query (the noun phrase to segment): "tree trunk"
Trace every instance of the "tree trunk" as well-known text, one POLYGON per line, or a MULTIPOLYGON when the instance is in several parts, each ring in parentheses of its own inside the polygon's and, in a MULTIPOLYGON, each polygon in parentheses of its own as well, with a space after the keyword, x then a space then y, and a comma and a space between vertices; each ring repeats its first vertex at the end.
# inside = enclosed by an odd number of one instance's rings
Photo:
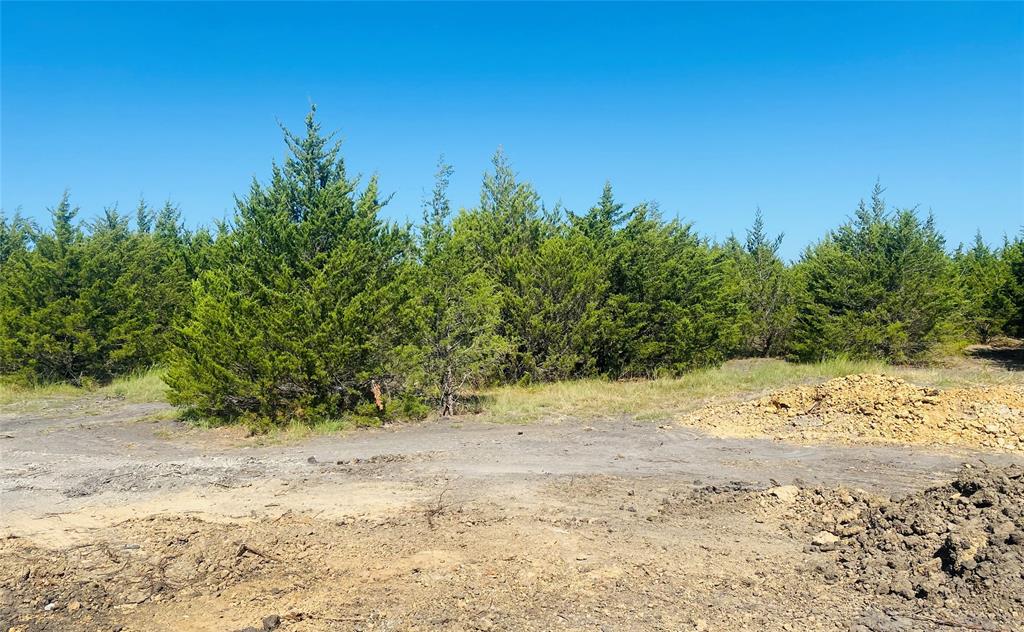
POLYGON ((452 368, 449 366, 446 370, 442 379, 441 386, 441 399, 440 412, 441 416, 451 416, 455 414, 456 397, 454 379, 452 368))

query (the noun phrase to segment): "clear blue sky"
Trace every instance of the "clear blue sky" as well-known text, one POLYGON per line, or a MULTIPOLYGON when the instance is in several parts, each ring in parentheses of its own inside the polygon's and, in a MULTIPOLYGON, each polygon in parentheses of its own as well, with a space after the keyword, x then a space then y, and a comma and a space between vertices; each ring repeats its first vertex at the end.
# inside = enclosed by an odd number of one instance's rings
POLYGON ((312 99, 326 127, 340 130, 350 170, 381 175, 383 190, 396 193, 388 215, 415 218, 440 153, 456 166, 452 201, 461 207, 477 204, 480 177, 496 147, 502 144, 521 175, 534 183, 546 202, 582 211, 596 200, 605 179, 611 180, 621 201, 657 200, 667 215, 685 217, 710 236, 741 234, 760 204, 772 230, 786 232, 785 254, 791 256, 845 218, 880 177, 891 204, 932 209, 951 242, 968 240, 979 227, 992 242, 1024 225, 1024 4, 515 4, 38 4, 2 3, 2 207, 42 218, 67 186, 87 218, 113 202, 131 210, 140 193, 155 202, 173 199, 193 226, 227 215, 254 175, 264 179, 283 149, 275 118, 297 128, 312 99))

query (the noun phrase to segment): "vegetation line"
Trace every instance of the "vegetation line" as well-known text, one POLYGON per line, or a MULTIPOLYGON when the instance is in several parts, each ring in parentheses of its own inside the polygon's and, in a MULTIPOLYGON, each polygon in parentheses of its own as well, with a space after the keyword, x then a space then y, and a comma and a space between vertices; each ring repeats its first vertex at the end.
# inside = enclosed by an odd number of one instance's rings
MULTIPOLYGON (((198 418, 218 423, 242 422, 257 428, 375 423, 389 418, 422 416, 433 409, 446 416, 488 401, 499 412, 513 391, 528 399, 533 384, 585 379, 565 387, 567 396, 589 391, 588 400, 628 410, 634 403, 602 399, 603 391, 656 396, 665 381, 611 388, 609 380, 678 378, 698 393, 723 376, 754 388, 759 376, 706 372, 736 357, 783 357, 804 362, 835 358, 894 363, 923 362, 932 354, 1001 335, 1024 336, 1024 237, 991 248, 981 239, 950 252, 930 216, 887 208, 880 185, 856 209, 852 218, 807 248, 798 262, 786 263, 777 255, 782 238, 769 236, 759 210, 744 240, 710 241, 679 220, 666 220, 652 201, 626 208, 606 184, 596 205, 584 213, 546 207, 532 187, 518 177, 500 150, 483 181, 479 206, 454 211, 446 194, 452 168, 442 160, 420 224, 410 226, 384 222, 379 213, 388 202, 375 176, 362 183, 347 174, 338 144, 322 132, 312 110, 301 135, 285 131, 288 158, 239 199, 232 219, 211 229, 186 231, 172 203, 155 210, 141 201, 132 219, 113 208, 83 226, 67 193, 53 210, 53 227, 44 230, 18 217, 0 219, 0 375, 11 384, 44 384, 56 396, 67 391, 59 383, 124 391, 124 397, 164 397, 157 372, 134 381, 120 378, 163 365, 167 399, 198 418)), ((800 375, 799 364, 771 365, 772 369, 800 375)), ((16 397, 7 385, 0 398, 16 397)))

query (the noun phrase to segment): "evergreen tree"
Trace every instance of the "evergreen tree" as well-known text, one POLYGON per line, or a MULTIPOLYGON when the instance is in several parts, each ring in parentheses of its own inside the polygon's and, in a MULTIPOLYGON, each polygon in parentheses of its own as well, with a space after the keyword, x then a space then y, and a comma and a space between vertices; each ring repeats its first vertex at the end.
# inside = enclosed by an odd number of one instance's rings
POLYGON ((356 182, 347 178, 338 145, 320 132, 313 108, 307 117, 304 137, 284 131, 289 154, 283 167, 274 166, 268 186, 254 181, 247 196, 239 200, 231 232, 222 235, 215 254, 218 265, 200 275, 194 290, 192 317, 181 328, 167 378, 173 401, 203 416, 228 421, 242 419, 255 423, 273 423, 338 416, 361 405, 366 410, 401 389, 402 372, 396 365, 404 355, 396 352, 415 334, 403 317, 413 291, 404 275, 412 246, 408 231, 382 222, 378 214, 383 205, 375 176, 359 193, 356 182))
POLYGON ((523 270, 529 270, 544 239, 551 230, 536 192, 528 183, 520 182, 503 152, 499 148, 492 160, 493 171, 484 174, 479 207, 461 213, 453 220, 453 230, 456 240, 467 245, 466 256, 471 265, 483 271, 497 288, 501 310, 497 334, 509 345, 502 368, 503 377, 510 380, 519 379, 532 370, 533 365, 524 331, 519 326, 522 320, 513 312, 517 307, 516 294, 523 281, 523 270))
POLYGON ((23 250, 27 247, 31 233, 31 224, 17 212, 9 221, 1 209, 0 211, 0 268, 14 254, 23 250))
MULTIPOLYGON (((129 218, 110 208, 83 229, 74 222, 77 212, 66 194, 54 209, 52 230, 32 233, 32 248, 20 247, 0 270, 0 372, 17 374, 26 381, 68 381, 79 384, 89 381, 101 381, 159 363, 167 347, 169 324, 184 311, 191 276, 182 264, 183 242, 179 239, 163 243, 164 237, 129 229, 129 218)), ((137 219, 146 215, 140 210, 137 219)))
POLYGON ((135 219, 136 227, 136 231, 141 234, 147 234, 151 232, 153 223, 153 212, 143 197, 141 197, 136 207, 136 215, 135 219))
POLYGON ((1005 296, 1010 304, 1009 316, 1005 325, 1005 332, 1010 335, 1024 338, 1024 230, 1015 240, 1006 242, 1001 250, 1001 256, 1008 271, 1003 287, 1000 291, 1000 295, 1005 296))
POLYGON ((35 234, 32 248, 15 251, 0 270, 0 364, 6 373, 15 373, 27 380, 80 382, 92 373, 98 342, 90 328, 80 294, 79 278, 83 261, 81 228, 74 221, 79 209, 71 205, 69 195, 66 191, 57 206, 51 209, 52 230, 35 234))
POLYGON ((987 342, 991 337, 1005 332, 1007 325, 1012 317, 1013 306, 1011 298, 1005 290, 1010 273, 1010 267, 1000 251, 991 249, 984 241, 979 231, 970 249, 965 250, 961 245, 954 257, 959 278, 958 286, 962 291, 964 302, 964 316, 971 335, 981 342, 987 342))
POLYGON ((713 246, 695 235, 690 226, 675 221, 663 222, 654 206, 642 205, 633 210, 631 219, 617 236, 610 263, 609 331, 616 344, 607 355, 611 363, 606 372, 618 376, 648 376, 663 372, 675 374, 694 368, 718 364, 731 354, 739 342, 742 309, 738 273, 724 250, 713 246))
POLYGON ((744 325, 743 353, 764 357, 784 353, 795 316, 795 290, 792 273, 778 255, 783 235, 772 238, 766 234, 762 211, 758 208, 755 214, 754 224, 747 232, 745 243, 741 248, 726 248, 734 252, 741 278, 743 299, 748 315, 744 325))
POLYGON ((599 202, 585 214, 580 216, 570 214, 570 222, 573 227, 595 243, 605 245, 610 244, 614 235, 630 217, 630 213, 623 211, 624 206, 615 200, 611 183, 606 181, 599 202))
POLYGON ((498 283, 504 288, 510 288, 515 284, 517 271, 521 266, 517 259, 538 248, 546 233, 539 196, 529 183, 520 182, 503 151, 499 149, 492 159, 493 172, 485 172, 479 207, 461 214, 455 220, 454 232, 466 234, 474 249, 470 254, 479 265, 498 283))
POLYGON ((456 236, 449 223, 451 211, 447 190, 453 169, 441 159, 439 163, 432 196, 425 206, 419 244, 421 265, 417 286, 419 290, 417 313, 420 323, 420 360, 428 397, 437 402, 439 413, 443 416, 455 414, 460 400, 468 387, 478 386, 494 375, 507 346, 497 332, 500 322, 500 295, 494 282, 466 256, 471 248, 462 235, 456 236))
POLYGON ((959 306, 953 267, 944 249, 944 242, 931 217, 921 221, 912 209, 887 213, 880 186, 876 185, 869 205, 860 203, 855 218, 807 249, 799 266, 805 285, 805 293, 799 308, 794 339, 794 351, 799 357, 810 360, 845 354, 856 357, 874 357, 901 363, 918 359, 937 342, 951 334, 959 306))
POLYGON ((505 302, 506 325, 518 344, 515 360, 515 373, 518 378, 547 381, 592 375, 597 371, 598 344, 604 317, 603 309, 608 289, 606 271, 593 243, 580 233, 553 235, 545 239, 536 251, 527 251, 515 260, 519 266, 514 285, 506 291, 505 302))

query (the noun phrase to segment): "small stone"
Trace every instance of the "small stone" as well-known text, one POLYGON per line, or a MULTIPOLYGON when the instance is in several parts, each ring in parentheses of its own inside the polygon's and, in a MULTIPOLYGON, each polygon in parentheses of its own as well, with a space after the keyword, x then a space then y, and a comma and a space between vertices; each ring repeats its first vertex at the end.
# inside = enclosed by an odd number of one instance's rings
POLYGON ((70 612, 75 612, 82 608, 82 604, 78 601, 73 601, 68 604, 67 609, 70 612))
POLYGON ((900 596, 906 599, 912 599, 914 596, 914 589, 908 577, 900 577, 893 580, 889 587, 889 592, 900 596))
POLYGON ((800 489, 794 485, 784 485, 771 488, 767 491, 770 495, 786 503, 792 503, 797 499, 800 489))
POLYGON ((829 549, 834 548, 835 544, 839 542, 839 537, 834 534, 827 531, 819 531, 812 539, 812 544, 823 549, 829 549))
POLYGON ((276 629, 280 626, 281 619, 278 615, 274 614, 262 618, 262 622, 263 630, 268 631, 276 629))

